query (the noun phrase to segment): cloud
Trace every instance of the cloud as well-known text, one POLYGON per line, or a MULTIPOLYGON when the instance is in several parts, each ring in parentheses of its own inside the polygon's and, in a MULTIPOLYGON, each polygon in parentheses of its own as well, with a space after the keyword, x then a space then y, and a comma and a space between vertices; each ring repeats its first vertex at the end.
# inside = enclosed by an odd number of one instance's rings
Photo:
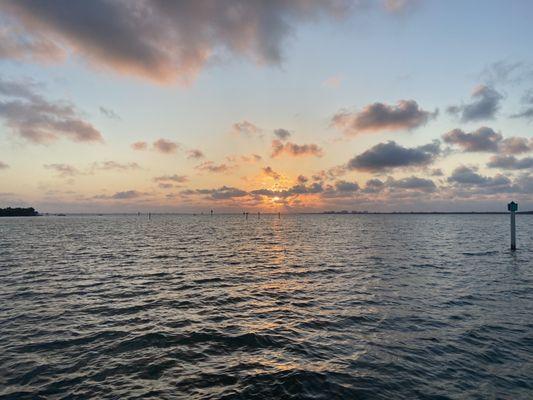
POLYGON ((385 143, 380 143, 351 159, 347 164, 347 169, 374 172, 381 172, 396 168, 414 167, 427 165, 433 162, 440 153, 440 148, 438 140, 428 145, 412 148, 406 148, 393 141, 385 143))
POLYGON ((144 194, 135 190, 127 190, 129 191, 125 191, 117 192, 109 198, 114 199, 121 199, 119 200, 128 199, 132 199, 140 197, 144 195, 144 194))
POLYGON ((126 163, 121 163, 114 161, 105 161, 100 163, 96 162, 92 164, 91 170, 117 170, 121 171, 132 170, 137 170, 141 168, 138 163, 134 162, 126 163))
POLYGON ((432 180, 428 179, 421 178, 413 176, 408 177, 397 180, 391 178, 387 181, 387 185, 391 188, 395 188, 420 191, 428 193, 434 192, 438 189, 435 184, 432 180))
POLYGON ((255 154, 251 154, 249 155, 234 155, 226 156, 226 160, 229 162, 233 163, 240 162, 238 161, 245 163, 256 163, 262 160, 262 156, 255 154))
POLYGON ((195 169, 202 171, 205 171, 213 173, 225 173, 229 172, 234 168, 233 166, 229 166, 226 164, 216 164, 212 161, 206 161, 196 166, 195 169))
POLYGON ((497 168, 509 170, 514 170, 533 169, 533 157, 525 157, 521 159, 517 159, 516 157, 511 155, 507 156, 493 156, 490 160, 487 165, 490 168, 497 168))
POLYGON ((249 194, 256 196, 274 198, 272 197, 286 198, 294 196, 302 195, 307 194, 314 194, 323 193, 324 189, 321 183, 314 183, 308 186, 301 184, 295 185, 287 189, 278 190, 266 189, 262 189, 252 190, 249 194))
POLYGON ((9 167, 9 165, 4 162, 0 161, 0 170, 4 169, 8 169, 9 167))
POLYGON ((337 88, 339 87, 341 83, 343 78, 342 77, 338 75, 333 75, 335 76, 328 77, 322 84, 324 87, 332 89, 337 88))
POLYGON ((288 130, 281 128, 274 130, 274 134, 279 140, 283 141, 288 139, 291 135, 291 134, 288 130))
POLYGON ((144 141, 140 141, 133 143, 131 146, 134 150, 141 151, 147 150, 148 148, 148 143, 144 141))
POLYGON ((249 59, 259 64, 279 64, 283 58, 283 46, 298 24, 325 16, 340 18, 356 6, 349 0, 265 1, 232 0, 228 2, 191 0, 174 2, 151 0, 139 2, 95 0, 85 2, 59 1, 48 4, 30 1, 7 0, 0 3, 2 13, 11 17, 12 28, 18 29, 16 37, 23 37, 19 41, 21 45, 10 51, 4 51, 4 57, 26 58, 41 54, 50 58, 62 48, 96 67, 111 70, 117 73, 138 76, 158 82, 171 82, 190 83, 211 60, 223 58, 228 55, 249 59))
POLYGON ((154 177, 153 180, 156 182, 166 182, 183 183, 187 182, 189 180, 187 176, 174 174, 175 175, 166 175, 154 177))
POLYGON ((384 0, 384 7, 387 12, 395 14, 399 14, 406 13, 413 10, 417 7, 420 2, 419 0, 384 0))
POLYGON ((187 158, 190 159, 200 159, 204 157, 204 155, 202 151, 197 149, 191 149, 187 151, 187 158))
POLYGON ((503 139, 501 134, 488 127, 481 127, 472 132, 467 133, 460 129, 455 129, 443 135, 442 137, 445 143, 451 144, 460 147, 463 152, 499 152, 505 154, 519 154, 529 152, 533 150, 533 140, 522 137, 510 137, 503 139))
POLYGON ((491 177, 483 176, 477 173, 477 168, 473 167, 464 166, 460 166, 455 168, 450 177, 448 177, 448 182, 464 186, 506 186, 511 184, 511 181, 506 177, 500 174, 496 175, 495 177, 491 177))
POLYGON ((442 137, 445 143, 453 144, 459 146, 464 152, 494 152, 498 150, 498 146, 503 136, 492 129, 488 127, 481 127, 475 131, 470 133, 466 133, 460 129, 455 129, 443 135, 442 137))
POLYGON ((472 97, 473 101, 470 103, 461 105, 451 106, 447 108, 448 113, 460 116, 460 120, 463 122, 469 122, 482 120, 493 119, 500 107, 500 103, 503 97, 499 92, 488 86, 482 85, 477 87, 476 87, 472 93, 472 97))
POLYGON ((3 25, 0 29, 0 60, 6 60, 11 59, 19 61, 30 61, 47 64, 63 61, 66 55, 64 50, 58 46, 52 41, 46 38, 30 37, 23 34, 22 30, 7 21, 3 19, 3 25))
POLYGON ((80 173, 74 166, 67 164, 46 164, 42 166, 45 167, 43 168, 50 170, 54 170, 61 177, 71 177, 79 174, 80 173))
POLYGON ((7 81, 0 78, 0 118, 4 120, 5 125, 15 134, 31 142, 40 144, 51 143, 62 137, 77 142, 103 142, 103 138, 100 132, 89 123, 80 118, 79 112, 73 105, 67 102, 53 102, 45 99, 35 91, 36 87, 34 83, 7 81))
POLYGON ((99 109, 100 113, 107 117, 108 118, 112 119, 119 120, 121 119, 119 115, 114 112, 113 110, 100 106, 99 109))
POLYGON ((360 188, 357 182, 350 182, 342 180, 335 182, 335 188, 337 191, 344 192, 355 192, 359 190, 360 188))
POLYGON ((180 147, 181 146, 177 143, 166 139, 161 138, 157 140, 152 144, 154 150, 155 150, 161 153, 167 154, 171 154, 176 153, 176 152, 180 147))
POLYGON ((281 175, 273 170, 270 166, 269 166, 262 168, 263 175, 264 174, 272 178, 275 180, 279 180, 281 177, 281 175))
POLYGON ((314 144, 306 144, 300 145, 290 142, 283 143, 279 140, 272 140, 272 150, 271 157, 275 158, 283 154, 286 154, 293 157, 308 156, 323 157, 323 151, 318 145, 314 144))
POLYGON ((424 110, 419 107, 416 101, 412 100, 401 100, 395 105, 389 105, 381 103, 374 103, 366 106, 359 112, 352 112, 342 111, 333 116, 331 121, 331 125, 341 130, 346 134, 352 136, 366 132, 392 131, 399 130, 412 130, 424 125, 431 119, 438 115, 438 109, 432 113, 424 110))
POLYGON ((533 119, 533 107, 529 108, 528 108, 519 113, 513 114, 509 117, 517 119, 515 118, 533 119))
POLYGON ((180 193, 185 196, 194 195, 204 195, 206 199, 217 200, 225 200, 247 196, 249 192, 233 187, 223 186, 216 189, 207 189, 185 190, 180 193))
POLYGON ((521 137, 510 137, 503 140, 499 145, 499 150, 505 154, 519 154, 528 152, 533 151, 533 139, 528 139, 521 137))
POLYGON ((232 126, 232 131, 233 133, 238 135, 253 136, 261 133, 262 129, 257 126, 249 121, 243 120, 243 121, 235 123, 232 126))
POLYGON ((345 175, 347 173, 347 169, 345 165, 341 165, 337 166, 331 167, 325 170, 322 170, 318 172, 312 176, 312 179, 316 181, 321 181, 334 180, 341 176, 345 175))
POLYGON ((367 181, 363 192, 373 194, 381 192, 385 187, 385 183, 379 179, 374 178, 367 181))
POLYGON ((514 114, 509 117, 514 118, 516 118, 533 119, 533 90, 530 90, 526 92, 522 98, 522 103, 530 106, 526 108, 522 111, 518 113, 514 114))
POLYGON ((522 82, 525 80, 533 78, 533 67, 526 63, 520 61, 516 62, 512 62, 505 60, 501 60, 490 64, 484 68, 480 75, 481 79, 490 85, 503 84, 517 84, 522 82))
POLYGON ((297 178, 297 183, 301 185, 302 184, 303 184, 307 183, 309 179, 306 177, 302 175, 299 175, 297 178))

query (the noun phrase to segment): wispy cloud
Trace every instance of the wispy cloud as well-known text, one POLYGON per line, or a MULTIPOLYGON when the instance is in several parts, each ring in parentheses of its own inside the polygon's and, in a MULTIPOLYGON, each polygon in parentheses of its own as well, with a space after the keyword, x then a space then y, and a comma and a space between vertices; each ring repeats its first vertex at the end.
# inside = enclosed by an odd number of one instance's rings
POLYGON ((99 109, 100 113, 108 118, 112 119, 119 120, 121 119, 119 115, 112 110, 111 109, 100 106, 99 109))
POLYGON ((214 173, 227 173, 234 169, 235 167, 223 163, 221 164, 217 164, 212 161, 206 161, 196 166, 195 169, 196 169, 200 171, 204 171, 214 173))
POLYGON ((275 180, 279 180, 281 177, 281 175, 275 171, 269 166, 262 168, 262 170, 263 174, 274 179, 275 180))
POLYGON ((46 169, 55 171, 60 177, 72 177, 77 175, 81 173, 74 166, 67 164, 61 164, 58 163, 54 164, 46 164, 42 166, 46 169))

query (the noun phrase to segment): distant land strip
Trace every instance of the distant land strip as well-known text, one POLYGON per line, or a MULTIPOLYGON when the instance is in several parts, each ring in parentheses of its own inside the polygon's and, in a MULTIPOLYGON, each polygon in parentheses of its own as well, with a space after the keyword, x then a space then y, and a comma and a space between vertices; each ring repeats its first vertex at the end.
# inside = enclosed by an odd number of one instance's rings
POLYGON ((0 208, 0 217, 8 217, 29 216, 36 216, 40 214, 32 207, 26 208, 13 208, 9 207, 7 208, 0 208))

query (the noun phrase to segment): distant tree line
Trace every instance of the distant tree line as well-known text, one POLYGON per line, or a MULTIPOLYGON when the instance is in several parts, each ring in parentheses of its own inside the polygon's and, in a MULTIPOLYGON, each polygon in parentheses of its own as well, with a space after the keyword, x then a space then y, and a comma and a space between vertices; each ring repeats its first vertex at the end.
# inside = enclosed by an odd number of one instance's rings
POLYGON ((37 216, 38 212, 32 207, 26 208, 13 208, 10 207, 6 208, 0 208, 0 217, 5 217, 26 216, 37 216))

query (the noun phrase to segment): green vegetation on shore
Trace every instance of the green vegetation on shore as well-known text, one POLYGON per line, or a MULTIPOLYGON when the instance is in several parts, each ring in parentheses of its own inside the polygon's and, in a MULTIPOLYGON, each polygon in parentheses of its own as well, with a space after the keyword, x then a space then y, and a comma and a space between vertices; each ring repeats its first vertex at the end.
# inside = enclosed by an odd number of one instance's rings
POLYGON ((37 216, 38 212, 32 207, 26 208, 13 208, 10 207, 6 208, 0 208, 0 217, 6 217, 27 216, 37 216))

